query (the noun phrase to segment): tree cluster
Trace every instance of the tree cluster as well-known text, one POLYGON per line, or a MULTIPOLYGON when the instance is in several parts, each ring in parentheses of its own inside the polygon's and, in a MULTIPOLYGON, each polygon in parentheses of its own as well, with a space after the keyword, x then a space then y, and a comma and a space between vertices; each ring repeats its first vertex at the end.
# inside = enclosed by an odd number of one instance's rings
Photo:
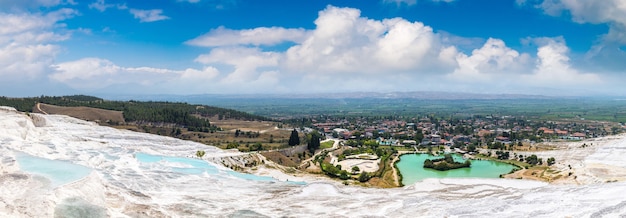
POLYGON ((507 152, 500 151, 496 151, 497 159, 502 160, 507 160, 510 158, 510 154, 507 150, 507 152))
POLYGON ((444 158, 429 160, 431 159, 426 159, 424 162, 424 168, 429 168, 441 171, 452 170, 450 169, 466 168, 470 167, 471 163, 468 159, 463 163, 458 162, 454 161, 452 155, 450 154, 446 154, 445 153, 444 158))
POLYGON ((312 153, 314 153, 314 151, 320 148, 320 136, 318 132, 316 131, 315 131, 310 134, 309 135, 307 138, 310 137, 310 138, 308 141, 307 146, 308 150, 312 153))
POLYGON ((533 165, 537 165, 537 164, 541 165, 543 162, 543 160, 542 159, 537 157, 538 156, 534 155, 535 154, 529 156, 525 158, 526 163, 533 165))
POLYGON ((343 180, 346 180, 350 178, 349 174, 346 170, 342 170, 341 167, 341 165, 336 165, 336 166, 329 163, 322 163, 321 168, 323 172, 329 176, 333 177, 337 177, 343 180))

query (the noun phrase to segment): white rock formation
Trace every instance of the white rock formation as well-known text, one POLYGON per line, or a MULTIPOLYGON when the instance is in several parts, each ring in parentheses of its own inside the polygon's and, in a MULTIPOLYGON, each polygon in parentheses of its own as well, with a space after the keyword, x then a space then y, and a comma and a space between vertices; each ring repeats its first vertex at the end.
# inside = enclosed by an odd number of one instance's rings
POLYGON ((160 160, 142 162, 134 156, 139 153, 177 157, 192 157, 198 149, 206 151, 204 159, 242 155, 237 152, 227 152, 214 147, 176 139, 109 128, 64 116, 48 115, 36 115, 45 118, 45 125, 33 125, 33 119, 19 112, 2 109, 0 115, 0 217, 81 217, 85 216, 132 217, 239 217, 243 216, 260 217, 357 217, 370 216, 395 217, 617 217, 626 215, 626 186, 612 170, 622 173, 626 164, 626 138, 622 136, 595 142, 592 148, 580 149, 576 146, 543 156, 555 156, 560 165, 576 164, 575 168, 582 178, 588 178, 584 185, 567 184, 558 185, 522 180, 492 179, 429 179, 403 188, 391 189, 364 188, 355 186, 343 186, 327 180, 307 180, 307 186, 278 181, 266 182, 241 179, 223 166, 213 165, 218 172, 184 173, 180 171, 194 169, 193 163, 160 160), (22 171, 16 159, 20 153, 56 160, 67 161, 93 169, 90 174, 79 180, 56 188, 51 187, 49 179, 22 171), (606 179, 614 179, 619 181, 607 183, 606 179))

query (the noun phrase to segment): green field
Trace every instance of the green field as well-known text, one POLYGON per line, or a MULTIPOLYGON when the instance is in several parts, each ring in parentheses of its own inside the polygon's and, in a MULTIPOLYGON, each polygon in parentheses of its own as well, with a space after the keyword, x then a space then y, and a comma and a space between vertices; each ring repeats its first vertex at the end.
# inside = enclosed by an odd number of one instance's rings
POLYGON ((334 142, 335 141, 328 141, 321 143, 320 146, 321 149, 331 148, 333 146, 334 142))
POLYGON ((477 115, 508 116, 525 117, 529 119, 550 120, 591 120, 617 122, 626 123, 626 101, 609 98, 558 98, 536 99, 505 99, 471 100, 433 100, 411 99, 374 99, 360 98, 358 99, 222 99, 218 102, 209 101, 205 103, 228 108, 233 108, 257 115, 279 118, 312 117, 323 115, 352 117, 393 116, 416 117, 416 116, 433 115, 437 117, 452 117, 463 118, 477 115))

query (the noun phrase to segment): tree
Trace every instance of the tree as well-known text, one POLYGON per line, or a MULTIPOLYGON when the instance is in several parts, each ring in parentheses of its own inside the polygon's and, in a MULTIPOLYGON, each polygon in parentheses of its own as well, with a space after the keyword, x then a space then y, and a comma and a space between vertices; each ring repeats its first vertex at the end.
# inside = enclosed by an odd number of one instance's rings
POLYGON ((476 146, 474 144, 470 144, 468 147, 468 151, 471 152, 475 152, 476 150, 476 146))
POLYGON ((539 161, 537 156, 533 154, 534 155, 531 155, 526 158, 526 162, 529 164, 533 165, 537 165, 539 162, 539 161))
POLYGON ((318 132, 316 131, 312 133, 311 132, 310 137, 311 137, 308 143, 307 142, 307 147, 311 153, 314 153, 315 150, 320 148, 320 137, 318 132))
POLYGON ((348 171, 342 170, 340 172, 339 178, 343 180, 346 180, 350 178, 347 172, 348 171))
POLYGON ((250 151, 258 151, 263 150, 262 144, 260 142, 256 142, 256 143, 252 145, 249 147, 250 151))
POLYGON ((293 129, 293 131, 291 133, 288 143, 290 146, 294 146, 300 144, 300 141, 297 130, 295 129, 293 129))
POLYGON ((365 172, 361 172, 361 173, 358 178, 359 182, 366 182, 370 179, 369 175, 365 172))
POLYGON ((360 168, 357 166, 353 166, 352 169, 351 168, 353 174, 358 174, 356 173, 360 172, 360 168))
POLYGON ((550 166, 552 165, 556 163, 554 162, 556 162, 554 157, 551 157, 547 159, 547 163, 549 167, 550 166))

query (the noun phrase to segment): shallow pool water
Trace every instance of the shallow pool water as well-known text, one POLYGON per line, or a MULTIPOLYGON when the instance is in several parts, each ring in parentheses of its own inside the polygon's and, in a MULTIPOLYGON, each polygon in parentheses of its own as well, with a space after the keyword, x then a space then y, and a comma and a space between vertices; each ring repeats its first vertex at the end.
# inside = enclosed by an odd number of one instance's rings
MULTIPOLYGON (((144 153, 136 153, 135 158, 143 163, 155 163, 170 168, 174 172, 199 175, 205 173, 211 175, 231 176, 237 178, 255 181, 278 181, 272 177, 260 176, 227 170, 220 170, 215 166, 206 161, 197 159, 180 157, 173 157, 157 155, 152 155, 144 153)), ((302 184, 297 182, 290 182, 294 184, 302 184)))
MULTIPOLYGON (((471 168, 463 168, 445 171, 439 171, 437 170, 424 168, 423 164, 426 159, 433 159, 442 158, 442 156, 435 156, 427 154, 406 154, 401 156, 397 166, 402 175, 402 183, 405 185, 409 185, 427 178, 499 178, 500 175, 508 173, 517 167, 509 164, 487 160, 471 160, 471 168)), ((466 161, 461 156, 457 154, 453 155, 455 161, 462 162, 466 161)))
POLYGON ((55 188, 78 180, 88 175, 93 169, 80 165, 71 163, 71 162, 59 160, 53 160, 34 156, 23 153, 16 153, 16 159, 21 170, 25 172, 45 177, 51 181, 51 186, 55 188))

